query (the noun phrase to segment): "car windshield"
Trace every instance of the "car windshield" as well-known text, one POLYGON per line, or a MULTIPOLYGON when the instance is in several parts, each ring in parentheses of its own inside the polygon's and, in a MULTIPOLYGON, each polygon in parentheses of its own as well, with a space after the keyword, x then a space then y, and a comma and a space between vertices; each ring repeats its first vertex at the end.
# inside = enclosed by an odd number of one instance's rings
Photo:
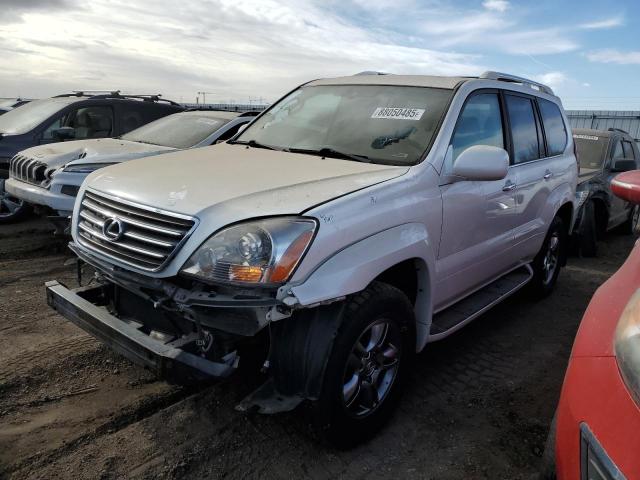
POLYGON ((601 169, 605 160, 606 153, 606 149, 608 142, 608 138, 600 137, 596 135, 574 134, 573 137, 576 144, 579 164, 581 169, 590 170, 597 170, 601 169))
POLYGON ((50 98, 30 102, 16 109, 11 110, 0 117, 0 133, 9 134, 22 134, 27 133, 60 110, 67 106, 70 102, 65 99, 50 98))
POLYGON ((219 118, 208 115, 199 115, 191 113, 179 113, 164 117, 125 134, 121 138, 125 140, 181 149, 191 148, 201 142, 230 120, 219 118))
POLYGON ((420 87, 373 85, 320 85, 300 88, 285 98, 249 126, 238 139, 238 143, 246 143, 271 148, 312 153, 354 160, 396 165, 413 165, 420 161, 437 130, 438 125, 452 95, 452 90, 420 87))

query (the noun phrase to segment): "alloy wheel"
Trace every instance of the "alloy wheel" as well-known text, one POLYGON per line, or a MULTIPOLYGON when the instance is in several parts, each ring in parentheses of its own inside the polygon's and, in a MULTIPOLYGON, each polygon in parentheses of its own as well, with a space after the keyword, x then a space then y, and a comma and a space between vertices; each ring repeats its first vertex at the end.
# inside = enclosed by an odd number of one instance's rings
POLYGON ((374 412, 382 403, 391 389, 396 379, 402 352, 402 343, 400 331, 396 323, 388 319, 377 319, 364 330, 355 343, 348 358, 345 370, 342 390, 344 406, 349 413, 356 417, 366 416, 374 412))

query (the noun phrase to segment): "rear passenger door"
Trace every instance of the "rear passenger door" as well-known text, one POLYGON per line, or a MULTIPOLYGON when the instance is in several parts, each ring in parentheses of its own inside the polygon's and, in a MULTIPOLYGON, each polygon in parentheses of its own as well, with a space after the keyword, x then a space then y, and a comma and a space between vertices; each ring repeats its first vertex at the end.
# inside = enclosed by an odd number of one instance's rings
POLYGON ((506 107, 510 128, 512 148, 512 159, 516 180, 515 196, 517 223, 514 233, 514 244, 523 261, 527 261, 537 254, 545 237, 550 219, 543 217, 547 212, 546 206, 552 191, 564 181, 567 181, 568 172, 561 158, 567 145, 568 139, 567 130, 558 106, 553 102, 527 95, 509 91, 504 94, 506 107))

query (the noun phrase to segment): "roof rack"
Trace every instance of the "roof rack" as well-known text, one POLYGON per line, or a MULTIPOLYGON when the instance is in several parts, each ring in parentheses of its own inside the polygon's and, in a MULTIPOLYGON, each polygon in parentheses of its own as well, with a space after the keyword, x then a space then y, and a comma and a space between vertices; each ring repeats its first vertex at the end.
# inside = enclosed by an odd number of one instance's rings
POLYGON ((551 95, 555 95, 552 89, 548 86, 544 84, 525 78, 499 72, 491 71, 486 71, 479 76, 480 79, 485 79, 509 82, 514 83, 518 83, 551 95))
POLYGON ((608 131, 624 133, 624 134, 628 134, 630 133, 622 129, 613 127, 609 127, 611 128, 608 128, 608 131))
POLYGON ((375 71, 363 71, 353 75, 353 76, 357 76, 376 75, 387 75, 389 74, 385 72, 375 71))
POLYGON ((149 102, 165 102, 172 105, 181 106, 180 104, 171 100, 161 98, 161 94, 122 94, 120 90, 106 91, 108 90, 85 90, 81 91, 72 91, 72 93, 58 95, 53 98, 66 97, 87 97, 90 99, 106 99, 110 98, 121 99, 137 99, 149 102))

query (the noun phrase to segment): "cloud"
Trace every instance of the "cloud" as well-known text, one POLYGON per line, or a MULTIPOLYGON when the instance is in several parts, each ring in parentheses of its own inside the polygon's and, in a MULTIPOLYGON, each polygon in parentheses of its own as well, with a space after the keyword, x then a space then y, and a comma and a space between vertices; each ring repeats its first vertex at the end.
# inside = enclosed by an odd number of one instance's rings
POLYGON ((618 27, 623 25, 623 20, 622 16, 611 17, 611 18, 584 23, 579 25, 579 28, 584 29, 590 30, 603 29, 608 29, 618 27))
POLYGON ((509 7, 509 1, 505 0, 485 0, 482 4, 484 8, 488 10, 492 10, 500 12, 506 11, 509 7))
POLYGON ((587 82, 583 82, 585 83, 582 83, 582 86, 587 88, 591 87, 591 84, 587 82))
POLYGON ((555 90, 562 86, 568 81, 568 77, 565 73, 557 71, 553 71, 538 75, 533 78, 543 84, 550 86, 550 87, 555 90))
POLYGON ((36 12, 45 12, 75 8, 79 7, 74 0, 2 0, 0 11, 0 24, 21 22, 24 14, 36 12))
POLYGON ((640 65, 640 51, 628 51, 624 52, 616 49, 600 49, 602 50, 597 50, 586 53, 587 59, 592 62, 605 63, 613 63, 623 65, 640 65))

